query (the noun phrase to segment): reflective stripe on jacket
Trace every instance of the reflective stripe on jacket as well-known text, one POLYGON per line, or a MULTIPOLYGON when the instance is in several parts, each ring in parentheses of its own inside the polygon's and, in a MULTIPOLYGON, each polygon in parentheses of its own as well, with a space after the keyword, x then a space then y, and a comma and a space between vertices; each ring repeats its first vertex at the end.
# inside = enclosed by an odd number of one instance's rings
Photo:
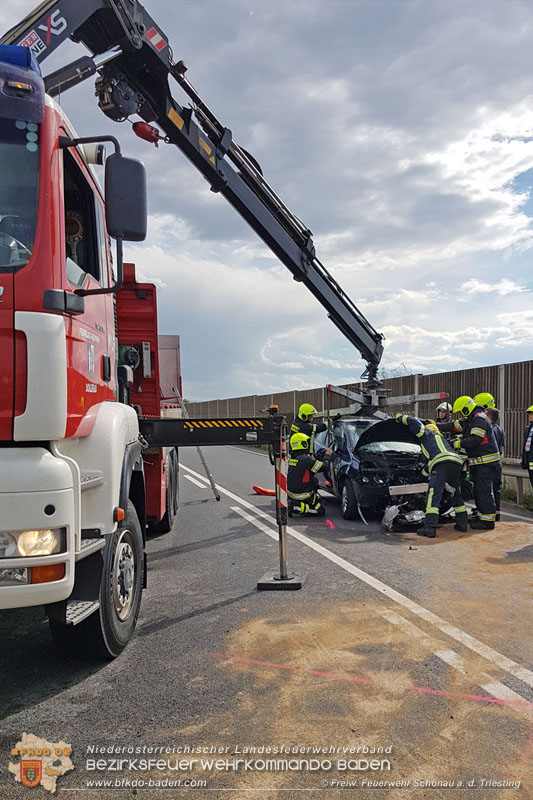
POLYGON ((422 452, 428 462, 428 470, 429 474, 437 464, 446 461, 462 464, 462 460, 459 454, 455 453, 440 432, 438 433, 428 428, 419 418, 403 415, 401 421, 416 437, 420 444, 422 452))

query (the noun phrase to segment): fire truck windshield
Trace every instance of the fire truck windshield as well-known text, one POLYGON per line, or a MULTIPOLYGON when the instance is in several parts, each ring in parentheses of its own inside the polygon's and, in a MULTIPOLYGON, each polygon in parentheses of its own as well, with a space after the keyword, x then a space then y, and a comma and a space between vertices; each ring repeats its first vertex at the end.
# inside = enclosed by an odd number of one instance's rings
POLYGON ((5 272, 14 270, 26 264, 30 258, 34 242, 37 219, 39 180, 39 126, 35 123, 2 118, 0 122, 0 271, 5 272))

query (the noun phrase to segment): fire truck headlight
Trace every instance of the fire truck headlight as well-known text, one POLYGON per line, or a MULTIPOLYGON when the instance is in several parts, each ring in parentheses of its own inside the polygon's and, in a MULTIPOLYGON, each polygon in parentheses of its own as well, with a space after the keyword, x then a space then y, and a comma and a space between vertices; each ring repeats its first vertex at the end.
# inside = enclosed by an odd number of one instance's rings
POLYGON ((17 536, 17 555, 22 556, 44 556, 56 553, 61 552, 63 538, 61 529, 41 529, 24 531, 17 536))
POLYGON ((0 535, 0 558, 6 558, 16 556, 17 543, 15 537, 11 534, 2 532, 0 535))

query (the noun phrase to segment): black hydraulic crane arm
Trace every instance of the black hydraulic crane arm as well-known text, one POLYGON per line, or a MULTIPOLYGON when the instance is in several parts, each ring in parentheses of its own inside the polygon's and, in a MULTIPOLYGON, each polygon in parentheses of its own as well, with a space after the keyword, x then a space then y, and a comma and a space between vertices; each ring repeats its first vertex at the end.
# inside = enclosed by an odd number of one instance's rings
POLYGON ((136 114, 149 123, 155 123, 164 133, 164 140, 176 145, 205 177, 213 191, 220 192, 241 215, 297 280, 305 284, 326 310, 331 320, 358 350, 367 364, 365 375, 370 385, 376 385, 378 368, 383 350, 383 336, 374 329, 316 256, 311 232, 284 204, 265 180, 255 159, 235 143, 231 131, 218 121, 185 76, 187 68, 182 61, 175 63, 167 37, 141 4, 133 0, 46 0, 0 40, 2 44, 27 45, 41 62, 68 38, 84 44, 92 55, 84 57, 44 79, 50 94, 57 94, 98 71, 96 87, 100 108, 113 120, 122 121, 136 114), (169 75, 179 84, 191 100, 191 106, 181 106, 174 98, 169 87, 169 75))

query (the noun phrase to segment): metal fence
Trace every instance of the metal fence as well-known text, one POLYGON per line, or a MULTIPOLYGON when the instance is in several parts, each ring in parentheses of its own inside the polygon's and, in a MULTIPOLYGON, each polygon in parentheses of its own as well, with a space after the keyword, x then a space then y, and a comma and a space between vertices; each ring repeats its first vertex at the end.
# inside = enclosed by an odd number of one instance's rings
MULTIPOLYGON (((420 374, 384 379, 380 388, 390 396, 444 392, 449 394, 451 402, 460 395, 473 396, 480 392, 489 392, 495 397, 497 406, 500 410, 500 423, 506 432, 505 456, 516 460, 521 455, 524 430, 527 420, 524 410, 533 403, 533 360, 508 364, 424 375, 420 374)), ((302 402, 311 402, 320 412, 330 408, 345 408, 351 404, 349 400, 339 395, 328 393, 324 386, 304 391, 300 390, 187 403, 187 408, 191 417, 201 418, 234 417, 262 414, 272 403, 278 405, 281 413, 286 415, 291 423, 302 402)), ((418 414, 422 417, 434 417, 437 401, 419 403, 418 414)), ((362 383, 344 384, 342 388, 358 391, 362 388, 362 383)), ((401 409, 414 414, 413 407, 403 408, 390 406, 387 410, 392 414, 401 409)))

